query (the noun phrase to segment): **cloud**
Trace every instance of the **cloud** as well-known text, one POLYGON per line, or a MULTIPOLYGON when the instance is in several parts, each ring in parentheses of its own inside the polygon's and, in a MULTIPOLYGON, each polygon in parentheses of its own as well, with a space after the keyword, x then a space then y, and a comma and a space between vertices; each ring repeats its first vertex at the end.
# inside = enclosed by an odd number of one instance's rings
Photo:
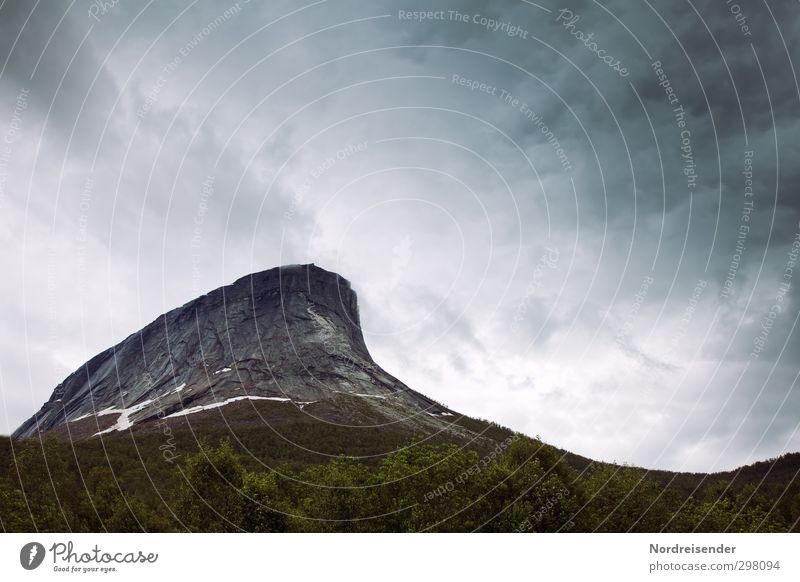
POLYGON ((424 21, 399 15, 413 8, 397 1, 222 4, 209 2, 157 4, 120 2, 92 18, 86 1, 65 13, 7 1, 0 10, 0 131, 18 125, 3 171, 4 257, 2 354, 3 433, 27 417, 69 371, 171 308, 247 273, 286 263, 314 262, 350 278, 359 294, 367 343, 378 361, 413 387, 463 412, 495 420, 586 455, 666 468, 724 468, 797 447, 798 403, 786 391, 798 369, 797 276, 771 319, 800 219, 797 128, 800 96, 790 55, 799 27, 793 5, 743 7, 748 35, 725 4, 672 5, 572 2, 572 22, 548 5, 433 2, 428 9, 441 15, 424 21), (767 317, 770 331, 758 358, 750 355, 767 317), (744 164, 752 150, 752 198, 745 194, 744 164), (25 110, 14 117, 21 89, 29 90, 25 110), (602 56, 619 60, 630 74, 622 76, 602 56), (732 272, 729 297, 721 292, 732 272), (750 227, 740 250, 742 225, 750 227))

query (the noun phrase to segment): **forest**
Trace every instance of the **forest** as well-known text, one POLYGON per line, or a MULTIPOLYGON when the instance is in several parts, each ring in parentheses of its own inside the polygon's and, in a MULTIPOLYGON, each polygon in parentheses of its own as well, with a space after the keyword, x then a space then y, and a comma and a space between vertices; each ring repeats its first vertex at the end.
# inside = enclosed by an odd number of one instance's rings
POLYGON ((0 439, 0 527, 7 532, 568 532, 797 532, 800 515, 800 490, 797 480, 798 455, 789 455, 730 473, 714 475, 656 472, 628 466, 594 462, 568 454, 544 442, 494 426, 492 439, 457 444, 377 432, 354 435, 318 426, 310 437, 332 451, 348 449, 348 454, 301 452, 285 438, 262 430, 197 434, 179 430, 167 441, 157 432, 72 442, 54 438, 20 441, 0 439))

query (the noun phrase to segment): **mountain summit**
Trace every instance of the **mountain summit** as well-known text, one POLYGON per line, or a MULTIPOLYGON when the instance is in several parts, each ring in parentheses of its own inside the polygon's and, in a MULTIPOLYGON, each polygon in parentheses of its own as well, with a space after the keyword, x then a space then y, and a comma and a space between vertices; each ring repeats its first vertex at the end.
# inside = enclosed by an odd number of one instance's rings
POLYGON ((173 419, 189 422, 200 417, 226 423, 227 412, 235 409, 250 422, 270 423, 290 411, 304 413, 322 421, 353 426, 380 426, 397 423, 412 426, 415 432, 450 430, 452 412, 405 385, 378 366, 370 355, 361 332, 356 294, 348 281, 337 274, 310 264, 285 266, 249 275, 176 308, 92 359, 64 380, 41 409, 14 432, 13 438, 29 438, 41 433, 66 433, 72 438, 88 438, 173 419))
POLYGON ((538 531, 714 531, 792 531, 798 528, 798 454, 788 455, 718 475, 649 471, 592 461, 484 420, 458 415, 404 385, 373 362, 362 336, 356 295, 346 279, 313 265, 292 265, 250 275, 170 311, 140 331, 90 360, 55 389, 49 401, 12 435, 23 442, 0 439, 1 457, 15 460, 0 466, 0 527, 8 531, 463 531, 509 532, 538 531))

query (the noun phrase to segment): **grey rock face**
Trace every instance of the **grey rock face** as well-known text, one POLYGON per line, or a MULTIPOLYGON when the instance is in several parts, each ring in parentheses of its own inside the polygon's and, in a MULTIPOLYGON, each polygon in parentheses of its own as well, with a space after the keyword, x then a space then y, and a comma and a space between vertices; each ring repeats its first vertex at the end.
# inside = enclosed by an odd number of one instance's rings
POLYGON ((447 409, 411 389, 381 369, 370 357, 360 327, 357 298, 348 280, 312 264, 281 267, 249 275, 172 310, 118 344, 91 359, 61 383, 40 410, 13 433, 14 438, 29 438, 67 423, 94 416, 116 415, 116 423, 102 432, 111 432, 164 417, 219 406, 232 399, 268 399, 294 402, 300 407, 338 398, 344 393, 360 399, 389 418, 433 426, 446 424, 447 409))

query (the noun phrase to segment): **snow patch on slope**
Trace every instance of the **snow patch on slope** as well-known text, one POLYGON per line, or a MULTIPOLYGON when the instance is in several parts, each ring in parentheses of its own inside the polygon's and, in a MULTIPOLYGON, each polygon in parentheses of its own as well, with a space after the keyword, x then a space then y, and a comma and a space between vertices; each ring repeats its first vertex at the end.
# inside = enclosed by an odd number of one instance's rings
POLYGON ((201 405, 179 411, 166 416, 165 418, 170 418, 184 416, 204 411, 222 407, 233 402, 245 400, 269 400, 283 402, 289 402, 290 398, 280 397, 271 397, 249 396, 241 396, 230 398, 221 402, 217 402, 205 405, 201 405))
POLYGON ((98 416, 115 413, 119 413, 116 423, 110 427, 97 433, 92 436, 97 436, 112 432, 125 430, 130 428, 133 424, 130 420, 130 415, 143 409, 154 401, 153 399, 149 399, 131 407, 124 409, 116 409, 110 408, 98 413, 98 416))

